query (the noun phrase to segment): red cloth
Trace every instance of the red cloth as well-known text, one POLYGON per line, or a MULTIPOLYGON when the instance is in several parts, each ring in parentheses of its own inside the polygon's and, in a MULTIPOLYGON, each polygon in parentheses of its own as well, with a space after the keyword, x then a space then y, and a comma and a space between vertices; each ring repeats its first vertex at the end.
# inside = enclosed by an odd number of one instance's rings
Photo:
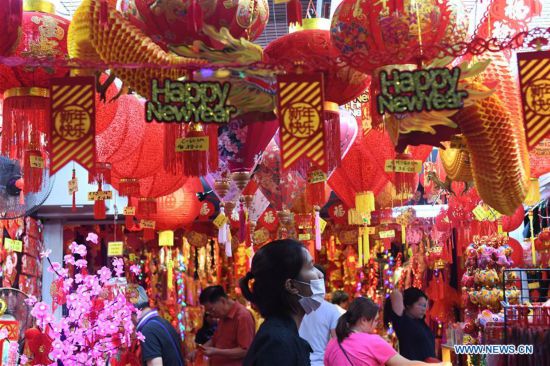
MULTIPOLYGON (((249 349, 255 334, 255 321, 250 312, 244 306, 236 301, 233 306, 225 318, 220 319, 217 329, 212 338, 212 346, 217 348, 228 349, 239 347, 243 349, 249 349)), ((210 366, 241 366, 244 359, 230 359, 219 356, 212 356, 210 359, 210 366)))

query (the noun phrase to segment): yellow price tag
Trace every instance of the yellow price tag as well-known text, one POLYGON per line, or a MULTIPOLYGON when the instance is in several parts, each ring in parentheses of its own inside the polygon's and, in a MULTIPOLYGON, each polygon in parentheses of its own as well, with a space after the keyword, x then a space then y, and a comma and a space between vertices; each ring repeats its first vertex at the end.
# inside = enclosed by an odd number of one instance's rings
POLYGON ((307 233, 301 233, 303 234, 299 234, 298 239, 301 241, 306 241, 311 239, 311 235, 307 233))
POLYGON ((477 205, 472 211, 475 217, 478 221, 482 221, 486 219, 487 217, 487 212, 483 206, 481 205, 477 205))
POLYGON ((45 165, 44 163, 44 159, 40 156, 30 156, 30 164, 31 168, 36 168, 43 169, 45 165))
POLYGON ((176 152, 191 151, 208 151, 209 147, 209 137, 189 137, 185 138, 180 138, 176 140, 176 146, 175 148, 176 152))
POLYGON ((4 248, 8 251, 18 252, 22 252, 23 248, 23 244, 22 241, 18 240, 13 240, 9 238, 4 238, 4 248))
POLYGON ((170 230, 166 230, 159 233, 159 246, 174 246, 174 231, 170 230))
POLYGON ((91 201, 98 201, 112 199, 112 191, 99 191, 95 192, 89 192, 88 195, 88 200, 91 201))
POLYGON ((228 219, 225 215, 225 214, 220 213, 214 220, 213 222, 216 227, 219 228, 226 224, 228 220, 228 219))
POLYGON ((323 171, 319 170, 318 170, 311 172, 308 178, 308 182, 311 184, 320 183, 320 182, 324 182, 327 180, 327 176, 326 175, 323 171))
POLYGON ((532 282, 534 283, 529 283, 528 286, 529 289, 539 289, 540 287, 540 283, 538 282, 532 282))
POLYGON ((319 222, 320 228, 320 232, 323 233, 327 225, 327 221, 322 218, 320 218, 319 222))
POLYGON ((142 219, 140 222, 140 224, 141 228, 146 229, 155 229, 156 226, 156 222, 153 220, 148 220, 142 219))
POLYGON ((380 231, 379 233, 379 237, 382 239, 390 238, 394 238, 395 236, 395 230, 387 230, 385 231, 380 231))
POLYGON ((124 210, 123 214, 126 216, 135 216, 136 210, 136 208, 131 206, 128 206, 124 208, 124 210))
POLYGON ((107 253, 108 257, 122 256, 123 254, 123 242, 119 241, 115 242, 108 242, 108 248, 107 253))

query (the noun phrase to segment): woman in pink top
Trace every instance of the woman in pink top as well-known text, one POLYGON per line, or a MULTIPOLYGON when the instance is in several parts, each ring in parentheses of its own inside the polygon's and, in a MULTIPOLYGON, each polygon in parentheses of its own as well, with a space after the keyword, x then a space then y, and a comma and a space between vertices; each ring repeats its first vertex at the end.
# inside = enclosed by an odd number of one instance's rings
POLYGON ((372 333, 377 326, 379 307, 372 300, 360 297, 353 300, 348 309, 340 318, 337 325, 336 332, 337 338, 333 338, 329 343, 325 352, 324 360, 325 366, 381 366, 383 365, 394 366, 436 365, 445 366, 452 364, 446 362, 435 364, 429 364, 418 361, 411 361, 401 356, 380 336, 372 333))

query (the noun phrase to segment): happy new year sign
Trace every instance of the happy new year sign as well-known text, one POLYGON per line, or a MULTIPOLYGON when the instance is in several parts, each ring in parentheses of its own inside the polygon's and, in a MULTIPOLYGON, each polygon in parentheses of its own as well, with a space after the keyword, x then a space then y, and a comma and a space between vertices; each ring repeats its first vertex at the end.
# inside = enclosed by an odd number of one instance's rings
POLYGON ((406 71, 392 70, 389 74, 386 70, 379 73, 380 93, 377 97, 377 109, 380 114, 391 113, 397 113, 416 112, 436 110, 436 111, 458 109, 462 108, 464 99, 468 96, 468 92, 462 90, 458 90, 458 83, 460 76, 460 68, 456 67, 451 69, 445 68, 434 68, 411 71, 406 71))
POLYGON ((158 80, 154 79, 152 82, 152 90, 150 100, 146 102, 146 122, 165 122, 188 123, 192 122, 213 123, 228 123, 232 116, 237 112, 237 108, 227 103, 231 87, 230 83, 181 81, 166 79, 162 85, 158 80))

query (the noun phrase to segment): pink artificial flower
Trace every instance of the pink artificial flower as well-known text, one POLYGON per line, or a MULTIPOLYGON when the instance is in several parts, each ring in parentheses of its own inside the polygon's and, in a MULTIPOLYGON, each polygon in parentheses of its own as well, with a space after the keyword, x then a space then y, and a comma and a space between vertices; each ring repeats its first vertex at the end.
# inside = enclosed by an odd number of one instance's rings
POLYGON ((105 283, 105 282, 109 281, 112 277, 112 273, 110 269, 106 267, 102 267, 97 273, 98 274, 101 281, 105 283))
POLYGON ((98 244, 99 239, 97 234, 92 232, 89 232, 87 236, 86 241, 92 242, 94 244, 98 244))
POLYGON ((69 246, 70 247, 68 247, 72 254, 73 252, 74 254, 74 251, 78 245, 79 244, 73 241, 69 246))
POLYGON ((68 254, 64 256, 64 261, 67 265, 68 264, 74 265, 75 263, 75 259, 73 255, 69 254, 68 254))
POLYGON ((130 271, 136 275, 136 276, 140 274, 141 273, 141 269, 140 266, 136 265, 131 265, 130 267, 130 271))
POLYGON ((124 268, 124 263, 123 259, 119 258, 114 258, 112 263, 113 263, 115 274, 119 277, 124 273, 123 266, 124 268))
POLYGON ((84 259, 80 259, 75 262, 76 267, 81 268, 86 268, 87 266, 87 261, 84 259))
POLYGON ((47 250, 40 252, 40 258, 45 258, 49 257, 49 256, 52 252, 52 250, 51 249, 47 249, 47 250))
POLYGON ((25 356, 24 354, 20 356, 20 365, 26 365, 28 362, 29 361, 26 355, 25 356))
POLYGON ((142 342, 146 341, 145 340, 145 336, 140 332, 136 332, 137 339, 142 342))
POLYGON ((85 245, 77 245, 74 250, 73 252, 74 254, 78 254, 83 257, 85 257, 87 253, 87 249, 85 245))

